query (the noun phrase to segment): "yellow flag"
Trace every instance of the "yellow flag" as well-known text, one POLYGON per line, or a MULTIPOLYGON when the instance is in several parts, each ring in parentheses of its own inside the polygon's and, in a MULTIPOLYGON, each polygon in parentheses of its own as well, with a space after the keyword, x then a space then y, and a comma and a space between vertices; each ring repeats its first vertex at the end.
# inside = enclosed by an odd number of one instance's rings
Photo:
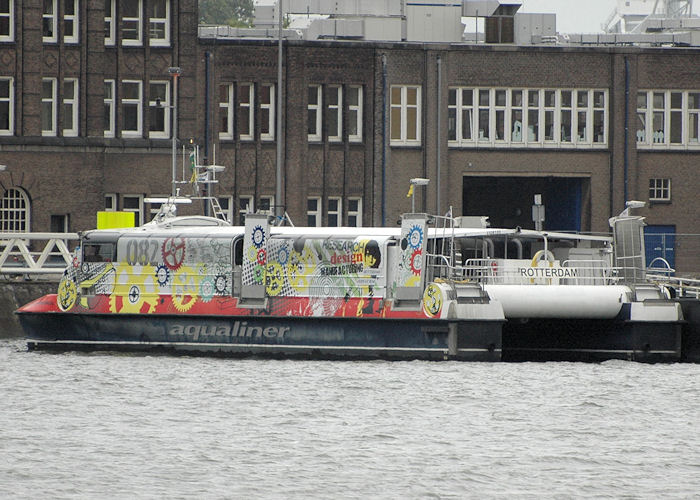
POLYGON ((414 184, 411 184, 409 190, 407 194, 407 197, 411 197, 413 194, 414 188, 414 184))

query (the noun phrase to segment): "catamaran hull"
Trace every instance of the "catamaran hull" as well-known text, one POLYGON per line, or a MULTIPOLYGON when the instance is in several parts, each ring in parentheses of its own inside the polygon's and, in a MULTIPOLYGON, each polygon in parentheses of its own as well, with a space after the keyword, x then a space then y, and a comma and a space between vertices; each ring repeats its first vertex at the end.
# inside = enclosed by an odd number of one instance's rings
POLYGON ((443 320, 320 318, 270 317, 222 317, 162 315, 155 316, 129 315, 50 313, 19 313, 19 321, 27 334, 29 350, 136 351, 140 352, 222 356, 321 359, 357 359, 499 361, 501 357, 501 340, 502 320, 471 320, 453 321, 443 320))

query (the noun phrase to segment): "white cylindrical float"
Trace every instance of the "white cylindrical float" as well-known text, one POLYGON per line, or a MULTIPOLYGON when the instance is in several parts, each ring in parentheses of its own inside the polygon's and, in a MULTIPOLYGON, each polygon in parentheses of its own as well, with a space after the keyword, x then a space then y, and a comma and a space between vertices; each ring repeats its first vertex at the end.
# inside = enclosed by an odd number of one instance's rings
POLYGON ((612 319, 620 312, 623 303, 630 302, 631 290, 625 286, 585 286, 551 285, 547 286, 537 285, 485 285, 485 289, 491 298, 500 302, 503 308, 506 318, 550 318, 565 319, 569 318, 606 319, 612 319))

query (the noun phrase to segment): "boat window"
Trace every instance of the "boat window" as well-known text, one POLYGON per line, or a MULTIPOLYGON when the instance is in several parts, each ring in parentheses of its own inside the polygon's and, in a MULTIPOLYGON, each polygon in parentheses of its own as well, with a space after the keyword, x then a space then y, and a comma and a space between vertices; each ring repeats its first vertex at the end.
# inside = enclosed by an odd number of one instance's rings
POLYGON ((238 238, 234 243, 234 251, 233 249, 234 257, 234 265, 238 266, 242 266, 243 256, 243 238, 238 238))
POLYGON ((114 243, 87 243, 83 245, 83 262, 112 262, 114 259, 114 243))

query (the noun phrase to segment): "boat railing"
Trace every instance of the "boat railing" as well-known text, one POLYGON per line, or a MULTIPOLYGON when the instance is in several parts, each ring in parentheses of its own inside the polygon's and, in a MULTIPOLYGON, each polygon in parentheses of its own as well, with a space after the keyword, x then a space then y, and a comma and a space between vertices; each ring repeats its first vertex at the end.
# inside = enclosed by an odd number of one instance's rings
POLYGON ((647 272, 647 279, 652 282, 672 289, 676 297, 686 297, 700 299, 700 279, 694 278, 688 278, 675 276, 671 276, 665 273, 659 273, 647 272))
POLYGON ((0 236, 0 275, 24 275, 25 279, 30 279, 35 276, 42 276, 61 275, 66 267, 72 264, 73 256, 69 248, 69 242, 77 242, 79 238, 77 233, 10 233, 2 232, 0 236), (42 250, 31 250, 34 248, 42 250))

